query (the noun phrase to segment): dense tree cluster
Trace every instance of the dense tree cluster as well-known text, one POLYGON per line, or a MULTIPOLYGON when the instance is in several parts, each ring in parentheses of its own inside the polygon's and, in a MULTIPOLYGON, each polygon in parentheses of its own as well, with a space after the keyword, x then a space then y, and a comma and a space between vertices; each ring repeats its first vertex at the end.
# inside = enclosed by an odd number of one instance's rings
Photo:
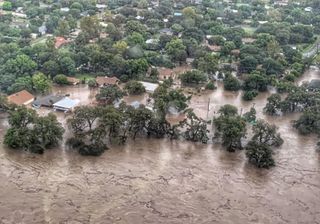
POLYGON ((35 153, 43 153, 45 149, 55 146, 62 140, 64 129, 58 121, 55 115, 51 113, 46 116, 38 116, 34 110, 23 107, 18 107, 14 110, 10 111, 9 119, 9 123, 10 127, 6 132, 4 139, 4 143, 8 146, 15 149, 19 149, 28 150, 35 153))

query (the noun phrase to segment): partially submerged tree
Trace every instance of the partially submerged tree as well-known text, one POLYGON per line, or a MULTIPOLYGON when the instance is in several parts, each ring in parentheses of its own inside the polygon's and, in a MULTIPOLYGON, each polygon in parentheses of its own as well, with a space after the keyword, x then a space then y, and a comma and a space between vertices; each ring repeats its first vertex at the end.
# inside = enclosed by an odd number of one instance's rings
POLYGON ((271 96, 267 98, 267 102, 268 101, 264 109, 265 113, 269 115, 278 115, 281 110, 281 98, 280 94, 272 94, 271 96))
POLYGON ((186 129, 183 134, 184 138, 189 141, 198 142, 199 142, 206 144, 207 143, 209 139, 208 135, 209 131, 207 129, 207 125, 206 121, 196 116, 194 112, 193 111, 189 111, 187 114, 187 118, 182 124, 181 123, 182 127, 186 127, 186 129))
POLYGON ((265 145, 267 144, 262 144, 255 141, 250 141, 245 148, 246 150, 246 155, 248 159, 249 163, 253 164, 254 165, 259 168, 269 168, 275 165, 275 162, 272 156, 273 153, 269 146, 265 145))
POLYGON ((305 135, 308 134, 314 133, 315 134, 320 134, 320 106, 315 106, 305 110, 298 120, 294 121, 294 126, 300 133, 305 135))
POLYGON ((277 147, 283 144, 283 140, 280 135, 281 134, 277 133, 277 127, 274 125, 269 124, 263 120, 258 120, 256 124, 252 126, 253 134, 252 140, 269 146, 273 146, 277 147))
POLYGON ((27 150, 31 152, 38 153, 43 153, 45 149, 47 149, 58 144, 62 137, 64 130, 61 124, 57 120, 56 116, 53 113, 43 117, 39 117, 34 110, 23 107, 17 107, 14 111, 10 111, 9 119, 9 123, 10 127, 5 134, 4 143, 11 148, 27 150))
POLYGON ((259 168, 268 168, 275 165, 275 162, 272 156, 273 152, 271 147, 278 147, 283 144, 283 140, 280 135, 277 131, 277 127, 275 125, 271 125, 266 122, 260 119, 252 128, 253 134, 252 138, 249 142, 245 148, 247 157, 249 162, 259 168))
POLYGON ((237 149, 242 149, 242 144, 241 140, 246 136, 246 123, 244 119, 240 116, 238 115, 237 110, 238 109, 233 106, 229 105, 224 105, 219 111, 220 116, 213 119, 216 133, 215 131, 215 136, 217 137, 221 137, 222 141, 222 143, 226 148, 228 151, 233 152, 237 149))
POLYGON ((96 95, 97 102, 98 101, 103 104, 109 104, 117 100, 121 99, 124 95, 123 91, 117 86, 113 85, 108 85, 110 86, 107 86, 100 88, 100 92, 96 95))

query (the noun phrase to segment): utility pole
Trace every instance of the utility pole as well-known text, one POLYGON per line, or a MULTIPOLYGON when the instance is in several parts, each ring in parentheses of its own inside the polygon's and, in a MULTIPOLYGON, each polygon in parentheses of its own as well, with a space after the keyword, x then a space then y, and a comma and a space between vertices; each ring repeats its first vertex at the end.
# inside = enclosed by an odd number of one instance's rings
POLYGON ((208 119, 210 107, 210 96, 208 100, 207 111, 207 121, 208 119))

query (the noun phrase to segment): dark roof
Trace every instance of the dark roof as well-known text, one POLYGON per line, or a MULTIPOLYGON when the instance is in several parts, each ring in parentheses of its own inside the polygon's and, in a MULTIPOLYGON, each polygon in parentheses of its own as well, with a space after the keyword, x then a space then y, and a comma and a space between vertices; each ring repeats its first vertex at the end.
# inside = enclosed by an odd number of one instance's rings
POLYGON ((309 90, 320 90, 320 79, 314 79, 310 81, 307 87, 309 90))
POLYGON ((44 106, 47 107, 52 107, 54 103, 55 103, 63 99, 64 97, 65 96, 57 95, 48 95, 50 96, 46 96, 35 100, 32 105, 38 107, 44 106))

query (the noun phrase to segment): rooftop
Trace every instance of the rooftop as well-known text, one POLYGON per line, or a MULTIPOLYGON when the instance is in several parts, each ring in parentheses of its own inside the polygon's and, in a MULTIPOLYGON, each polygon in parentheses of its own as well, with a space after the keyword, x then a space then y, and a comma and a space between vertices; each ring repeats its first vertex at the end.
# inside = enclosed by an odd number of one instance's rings
POLYGON ((96 82, 99 86, 108 85, 116 85, 118 84, 120 80, 116 77, 101 76, 97 76, 99 77, 96 77, 96 82))
POLYGON ((13 103, 17 105, 26 105, 30 103, 34 100, 34 96, 32 94, 25 90, 23 90, 21 91, 8 96, 8 98, 7 96, 8 102, 13 103))

